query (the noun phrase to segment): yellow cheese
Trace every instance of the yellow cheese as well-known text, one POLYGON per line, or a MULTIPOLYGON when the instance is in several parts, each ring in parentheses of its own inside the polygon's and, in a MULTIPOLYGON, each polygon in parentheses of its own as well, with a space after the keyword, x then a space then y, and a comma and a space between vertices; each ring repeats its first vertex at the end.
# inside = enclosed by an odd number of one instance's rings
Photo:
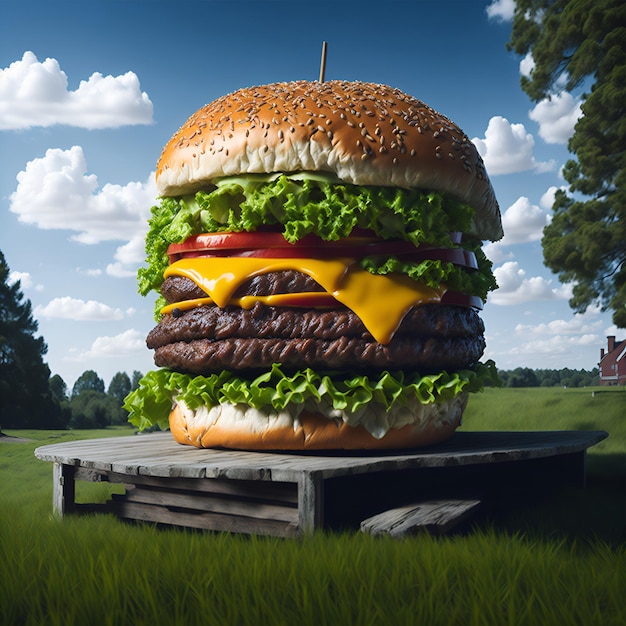
MULTIPOLYGON (((164 277, 177 275, 186 277, 196 283, 220 308, 232 303, 232 296, 239 286, 254 276, 275 271, 297 270, 310 276, 338 301, 350 309, 358 316, 377 342, 384 344, 389 343, 405 314, 411 307, 419 304, 440 301, 446 288, 435 290, 416 282, 403 274, 374 275, 361 268, 354 259, 263 258, 259 257, 231 257, 225 258, 201 257, 177 260, 165 272, 164 277)), ((170 308, 181 308, 179 303, 170 308)))
MULTIPOLYGON (((245 309, 250 309, 258 302, 267 306, 272 306, 276 307, 281 306, 302 306, 328 308, 329 295, 325 292, 298 292, 294 293, 274 294, 262 296, 245 295, 239 298, 231 298, 228 302, 229 305, 235 305, 245 309), (316 299, 320 304, 315 304, 316 299)), ((160 313, 164 315, 172 313, 174 309, 187 310, 209 304, 215 304, 214 300, 210 297, 192 299, 170 304, 163 307, 160 313)))

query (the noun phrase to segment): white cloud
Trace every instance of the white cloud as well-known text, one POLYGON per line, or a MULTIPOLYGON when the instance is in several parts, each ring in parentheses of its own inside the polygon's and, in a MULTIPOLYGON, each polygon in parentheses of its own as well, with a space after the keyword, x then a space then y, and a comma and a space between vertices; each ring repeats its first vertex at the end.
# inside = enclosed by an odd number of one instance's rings
POLYGON ((128 277, 135 276, 137 267, 142 264, 145 259, 145 234, 143 230, 135 236, 129 242, 119 247, 114 256, 117 262, 107 265, 106 270, 106 274, 118 277, 128 277))
POLYGON ((556 192, 560 190, 567 192, 568 187, 564 186, 558 187, 554 186, 550 186, 546 192, 540 197, 540 206, 547 210, 551 210, 553 206, 556 192))
POLYGON ((75 359, 80 361, 103 358, 120 358, 142 353, 146 351, 145 339, 145 335, 134 329, 130 329, 122 333, 114 336, 101 336, 96 338, 88 351, 77 356, 75 359))
POLYGON ((518 333, 523 339, 507 352, 509 354, 517 357, 522 356, 529 356, 538 357, 544 359, 544 363, 543 367, 547 367, 545 363, 565 363, 571 355, 573 349, 590 346, 597 345, 601 339, 598 334, 571 335, 535 336, 528 331, 518 333))
POLYGON ((507 261, 501 266, 494 269, 494 275, 498 284, 499 288, 489 296, 489 302, 498 305, 517 305, 542 300, 553 300, 568 299, 571 295, 571 285, 560 285, 554 288, 552 280, 548 280, 540 276, 526 277, 526 273, 519 265, 517 261, 507 261))
POLYGON ((501 116, 495 116, 490 119, 484 139, 478 138, 472 139, 483 159, 489 175, 498 175, 533 170, 538 172, 551 170, 555 167, 554 163, 536 162, 533 155, 534 141, 532 134, 528 133, 523 124, 512 124, 505 118, 501 116))
POLYGON ((529 118, 539 124, 539 135, 547 144, 565 144, 573 134, 575 126, 582 113, 580 100, 575 100, 569 92, 563 92, 556 95, 552 95, 538 103, 529 113, 529 118))
POLYGON ((116 252, 116 260, 119 265, 116 275, 134 274, 134 268, 128 269, 125 264, 138 266, 143 259, 139 252, 139 246, 144 239, 151 207, 156 202, 157 194, 153 172, 145 182, 131 182, 124 186, 108 184, 99 189, 96 175, 87 173, 87 163, 81 146, 73 146, 70 150, 48 149, 44 157, 32 159, 17 176, 18 186, 10 197, 10 210, 18 215, 20 221, 35 225, 42 229, 67 229, 75 232, 71 239, 87 245, 109 240, 128 241, 116 252))
POLYGON ((487 257, 493 264, 502 263, 508 260, 512 260, 514 256, 513 252, 502 245, 502 240, 495 242, 488 242, 482 246, 483 251, 487 257))
POLYGON ((550 222, 550 218, 538 205, 533 205, 527 197, 521 195, 504 213, 502 217, 502 221, 505 237, 501 241, 503 245, 526 243, 537 241, 542 238, 544 227, 550 222))
POLYGON ((509 21, 513 19, 515 8, 515 0, 493 0, 486 8, 487 15, 491 19, 495 19, 499 21, 509 21))
POLYGON ((35 290, 40 292, 44 290, 43 285, 39 284, 35 285, 32 275, 28 272, 11 271, 9 275, 7 280, 9 285, 13 285, 18 281, 20 281, 20 286, 22 290, 26 290, 34 288, 35 290))
POLYGON ((525 57, 522 58, 520 62, 519 69, 521 75, 526 77, 530 77, 535 67, 534 59, 531 52, 528 52, 525 57))
POLYGON ((486 244, 483 249, 488 258, 495 263, 500 263, 513 258, 512 252, 507 250, 508 246, 519 244, 532 243, 540 240, 543 235, 543 229, 551 220, 551 215, 543 211, 539 206, 532 204, 527 197, 521 196, 503 213, 502 218, 504 237, 499 241, 486 244))
POLYGON ((569 336, 576 335, 580 337, 586 337, 597 332, 602 327, 602 321, 597 319, 594 320, 592 315, 575 314, 573 318, 569 320, 557 319, 547 323, 541 323, 535 326, 519 324, 515 327, 516 334, 527 336, 569 336))
POLYGON ((58 124, 62 124, 91 129, 118 127, 128 125, 152 123, 153 104, 147 94, 141 91, 138 77, 132 71, 116 77, 95 72, 86 81, 82 80, 75 91, 68 90, 68 78, 56 59, 49 58, 40 63, 34 53, 26 51, 21 59, 0 70, 0 130, 46 127, 58 124))
POLYGON ((115 309, 103 303, 92 300, 86 301, 65 296, 67 297, 56 298, 50 301, 47 305, 36 307, 34 312, 38 316, 49 318, 56 318, 73 320, 78 321, 106 321, 119 320, 123 318, 123 312, 118 308, 115 309))
POLYGON ((527 355, 540 356, 553 360, 570 354, 573 349, 590 346, 599 345, 603 339, 599 333, 603 323, 599 318, 598 312, 590 309, 584 314, 576 314, 570 319, 556 319, 549 322, 535 325, 517 324, 514 330, 515 335, 523 339, 509 353, 516 355, 527 355))
POLYGON ((33 286, 33 282, 31 274, 27 272, 11 271, 8 277, 8 284, 13 286, 16 282, 20 281, 20 285, 22 289, 27 289, 33 286))
POLYGON ((77 266, 76 271, 80 274, 93 277, 101 276, 103 272, 102 271, 102 270, 97 268, 93 268, 83 269, 77 266))

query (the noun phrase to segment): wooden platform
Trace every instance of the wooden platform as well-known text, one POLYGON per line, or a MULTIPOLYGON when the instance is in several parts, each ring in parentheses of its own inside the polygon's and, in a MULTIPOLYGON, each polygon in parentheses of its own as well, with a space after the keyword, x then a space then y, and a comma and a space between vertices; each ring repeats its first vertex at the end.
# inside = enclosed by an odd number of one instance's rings
MULTIPOLYGON (((290 536, 325 528, 358 528, 362 521, 392 509, 442 499, 481 500, 495 497, 504 490, 530 492, 568 485, 584 485, 586 450, 608 436, 604 431, 550 431, 542 432, 458 432, 446 443, 418 450, 383 453, 263 453, 194 448, 177 444, 169 432, 52 444, 35 449, 36 458, 53 463, 53 509, 59 516, 75 511, 75 480, 123 483, 127 490, 103 507, 123 518, 221 531, 290 536)), ((409 514, 416 520, 419 507, 409 514)))

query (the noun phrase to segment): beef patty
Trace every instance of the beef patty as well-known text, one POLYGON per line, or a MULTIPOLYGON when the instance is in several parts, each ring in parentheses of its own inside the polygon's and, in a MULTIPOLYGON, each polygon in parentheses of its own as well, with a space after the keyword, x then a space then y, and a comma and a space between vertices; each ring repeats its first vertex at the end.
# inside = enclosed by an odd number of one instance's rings
MULTIPOLYGON (((147 336, 147 346, 155 351, 155 365, 193 374, 207 375, 224 370, 243 371, 265 370, 274 363, 281 363, 286 371, 310 367, 314 369, 354 369, 359 370, 408 369, 425 372, 459 369, 473 365, 481 357, 485 347, 483 322, 474 309, 449 305, 427 304, 414 307, 408 311, 390 342, 384 345, 376 342, 355 313, 341 305, 331 309, 305 309, 294 307, 269 307, 258 303, 248 310, 231 305, 221 308, 211 304, 187 310, 173 310, 147 336)), ((312 279, 298 271, 268 273, 253 278, 239 288, 235 295, 263 295, 324 290, 312 279)), ((168 277, 163 284, 162 292, 169 304, 207 295, 191 280, 181 277, 168 277)))

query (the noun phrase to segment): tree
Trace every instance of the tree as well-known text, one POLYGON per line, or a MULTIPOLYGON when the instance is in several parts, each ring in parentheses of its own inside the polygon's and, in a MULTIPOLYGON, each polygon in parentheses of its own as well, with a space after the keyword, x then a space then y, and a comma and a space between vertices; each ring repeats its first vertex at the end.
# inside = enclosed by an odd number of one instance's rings
POLYGON ((105 390, 104 382, 94 370, 86 370, 76 381, 72 389, 71 397, 73 399, 85 391, 95 391, 104 394, 105 390))
POLYGON ((107 394, 111 399, 114 406, 114 412, 111 418, 111 424, 125 424, 128 420, 128 413, 123 407, 124 398, 131 392, 131 381, 127 373, 123 372, 118 372, 112 378, 107 391, 107 394))
POLYGON ((575 157, 565 164, 563 174, 571 193, 557 192, 553 206, 553 221, 545 228, 542 242, 545 263, 562 281, 574 283, 570 307, 577 312, 583 312, 594 303, 613 312, 613 321, 618 327, 626 328, 626 4, 621 0, 516 0, 511 37, 507 47, 522 55, 531 53, 535 66, 530 76, 521 77, 521 86, 531 99, 537 101, 555 94, 561 89, 572 90, 590 85, 590 91, 582 95, 582 114, 567 147, 575 157))
POLYGON ((47 351, 47 345, 42 337, 34 337, 39 327, 32 315, 32 307, 29 300, 24 300, 20 280, 9 284, 9 268, 2 252, 0 250, 0 426, 12 428, 30 428, 57 427, 58 411, 49 388, 50 371, 43 358, 47 351))
POLYGON ((114 401, 106 394, 102 391, 98 391, 94 389, 84 389, 78 394, 72 396, 71 405, 71 417, 70 424, 71 428, 84 429, 104 428, 111 423, 111 416, 114 412, 114 401))
POLYGON ((61 376, 56 374, 49 379, 49 389, 55 406, 58 406, 58 413, 59 417, 57 421, 59 427, 64 428, 69 426, 71 418, 71 407, 67 392, 67 385, 61 376))
POLYGON ((534 370, 527 368, 517 367, 508 378, 507 387, 535 387, 539 386, 539 380, 534 370))
POLYGON ((61 376, 56 374, 50 378, 49 383, 49 387, 52 394, 59 402, 68 400, 67 393, 67 385, 61 376))
POLYGON ((143 376, 142 372, 138 371, 139 370, 134 370, 132 375, 131 382, 131 392, 139 387, 139 383, 143 376))

